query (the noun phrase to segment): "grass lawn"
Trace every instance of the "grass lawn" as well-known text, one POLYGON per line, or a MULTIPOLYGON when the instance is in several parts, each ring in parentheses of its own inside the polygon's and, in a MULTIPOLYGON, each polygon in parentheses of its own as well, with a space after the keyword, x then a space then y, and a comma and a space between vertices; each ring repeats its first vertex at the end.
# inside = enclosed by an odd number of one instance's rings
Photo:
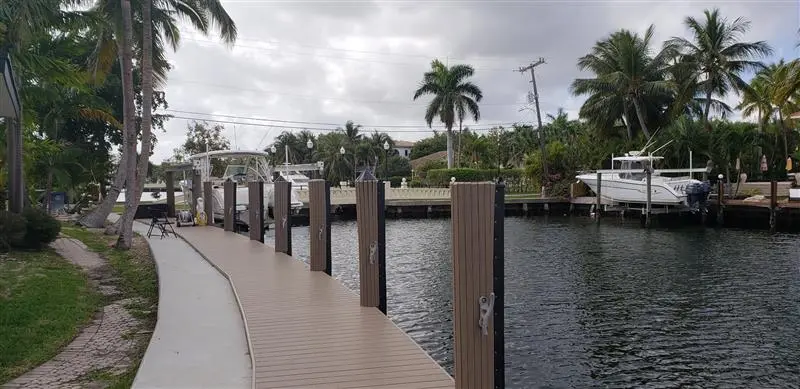
MULTIPOLYGON (((98 253, 108 260, 116 276, 120 278, 118 288, 125 298, 138 298, 140 302, 126 307, 132 315, 143 321, 143 327, 138 330, 151 333, 155 326, 157 315, 158 291, 158 282, 156 270, 147 242, 140 235, 135 235, 133 247, 130 251, 115 250, 112 246, 117 240, 117 235, 110 236, 105 235, 100 231, 94 231, 64 223, 62 227, 62 234, 81 240, 89 249, 98 253)), ((134 363, 129 370, 120 375, 114 375, 101 371, 95 372, 90 378, 97 380, 104 381, 108 388, 130 388, 140 363, 150 339, 149 335, 140 338, 136 349, 136 353, 133 357, 134 363)))
POLYGON ((82 326, 90 321, 100 302, 100 296, 92 290, 87 278, 79 268, 66 261, 50 249, 38 252, 13 252, 0 256, 0 385, 45 362, 53 357, 76 336, 82 326))

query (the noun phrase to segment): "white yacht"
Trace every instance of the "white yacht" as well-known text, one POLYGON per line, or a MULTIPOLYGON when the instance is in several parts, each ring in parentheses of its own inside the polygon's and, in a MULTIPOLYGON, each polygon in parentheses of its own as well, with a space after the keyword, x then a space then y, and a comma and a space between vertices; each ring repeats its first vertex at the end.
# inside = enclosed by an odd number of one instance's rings
MULTIPOLYGON (((600 190, 601 197, 614 203, 645 204, 647 199, 646 169, 655 166, 663 157, 650 155, 642 155, 643 151, 631 151, 620 157, 612 157, 612 169, 578 175, 576 178, 583 182, 597 194, 598 189, 597 177, 599 172, 601 177, 600 190)), ((711 189, 708 182, 693 179, 691 173, 709 172, 705 169, 690 169, 653 169, 651 176, 651 204, 669 206, 683 206, 695 208, 705 203, 711 189), (663 174, 676 174, 684 174, 677 177, 666 176, 663 174)))
MULTIPOLYGON (((257 151, 246 151, 218 150, 193 155, 189 157, 193 164, 195 169, 200 171, 201 182, 212 182, 212 207, 214 220, 224 220, 224 182, 229 179, 237 183, 235 208, 236 212, 236 219, 241 224, 249 226, 249 218, 248 205, 249 201, 248 182, 264 181, 264 202, 265 206, 263 219, 266 223, 271 222, 270 211, 274 204, 274 186, 272 178, 272 169, 268 162, 269 153, 257 151), (211 159, 230 159, 222 177, 215 177, 211 175, 211 159)), ((190 206, 193 202, 192 183, 190 178, 180 183, 184 196, 184 202, 190 206)), ((295 213, 304 206, 300 200, 293 185, 291 196, 291 207, 295 213)))

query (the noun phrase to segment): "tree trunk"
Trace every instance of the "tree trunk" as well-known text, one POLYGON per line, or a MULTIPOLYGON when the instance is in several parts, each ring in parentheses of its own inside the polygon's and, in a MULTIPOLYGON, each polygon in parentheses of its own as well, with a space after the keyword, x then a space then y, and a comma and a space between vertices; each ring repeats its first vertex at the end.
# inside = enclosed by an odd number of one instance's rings
POLYGON ((52 209, 52 201, 51 196, 52 198, 53 184, 53 175, 52 166, 48 166, 45 194, 46 208, 47 213, 51 215, 52 209))
POLYGON ((452 169, 454 165, 454 158, 453 139, 453 135, 451 126, 448 126, 446 133, 447 135, 447 163, 448 169, 452 169))
POLYGON ((702 124, 710 131, 710 127, 708 123, 709 121, 711 102, 712 92, 710 88, 709 89, 706 93, 706 98, 704 110, 703 115, 703 120, 702 124))
POLYGON ((459 131, 458 144, 456 154, 456 166, 460 168, 460 160, 462 148, 462 133, 463 135, 462 128, 462 120, 459 120, 459 131))
POLYGON ((132 240, 134 217, 142 195, 147 174, 151 145, 153 79, 152 56, 152 24, 151 20, 152 0, 143 0, 142 5, 142 20, 143 26, 142 49, 142 112, 141 129, 142 145, 136 172, 136 185, 131 185, 133 196, 129 207, 126 207, 120 222, 121 234, 125 236, 125 240, 132 240))
MULTIPOLYGON (((131 7, 130 0, 121 0, 123 28, 122 51, 123 72, 122 76, 123 92, 123 99, 128 101, 124 114, 124 121, 125 133, 123 139, 123 154, 129 154, 125 165, 126 175, 126 197, 125 201, 126 213, 133 206, 136 195, 137 182, 136 171, 137 166, 136 151, 137 137, 135 123, 133 79, 132 72, 133 58, 132 49, 133 41, 131 7)), ((130 249, 132 242, 132 230, 125 232, 125 223, 121 221, 122 230, 116 245, 120 249, 130 249)))
POLYGON ((649 141, 650 137, 650 134, 648 129, 646 125, 644 115, 637 97, 634 97, 633 101, 639 123, 644 134, 647 138, 649 141))
MULTIPOLYGON (((121 149, 121 157, 110 188, 106 188, 102 181, 97 181, 102 199, 99 206, 98 206, 79 220, 78 223, 83 226, 89 228, 102 228, 113 209, 125 183, 127 174, 126 168, 129 154, 125 150, 126 129, 127 123, 123 123, 123 145, 121 149)), ((125 62, 123 58, 123 50, 118 50, 118 57, 121 69, 121 73, 125 75, 125 62)), ((127 111, 129 102, 126 98, 123 98, 123 117, 127 111)), ((114 234, 115 232, 108 231, 105 233, 114 234)), ((120 36, 116 39, 122 39, 120 36)))
POLYGON ((785 123, 782 116, 782 113, 779 109, 778 114, 778 116, 780 128, 783 136, 784 150, 785 152, 784 159, 789 157, 788 147, 788 143, 787 130, 785 126, 785 123))
POLYGON ((633 131, 632 126, 629 115, 627 109, 625 109, 623 113, 623 120, 624 122, 626 127, 628 140, 632 140, 633 138, 633 131))

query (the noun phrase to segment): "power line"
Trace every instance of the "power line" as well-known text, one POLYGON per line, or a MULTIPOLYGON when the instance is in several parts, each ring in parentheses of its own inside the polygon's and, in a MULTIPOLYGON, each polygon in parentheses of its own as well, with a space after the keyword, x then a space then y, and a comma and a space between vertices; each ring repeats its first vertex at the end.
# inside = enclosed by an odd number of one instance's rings
MULTIPOLYGON (((321 101, 329 100, 363 104, 377 104, 394 105, 417 106, 427 106, 427 103, 421 103, 381 100, 363 100, 349 99, 337 97, 331 97, 292 93, 263 89, 245 88, 236 86, 210 83, 198 81, 179 79, 171 79, 169 85, 174 85, 171 81, 176 81, 179 83, 196 84, 240 91, 247 91, 297 97, 321 101)), ((524 104, 519 102, 511 103, 483 103, 482 101, 481 106, 519 106, 524 104)))
MULTIPOLYGON (((321 122, 297 121, 277 119, 273 119, 251 116, 232 115, 228 114, 207 113, 192 111, 169 109, 165 109, 164 111, 177 113, 181 114, 215 116, 218 117, 249 120, 280 123, 284 124, 303 125, 332 126, 341 127, 342 124, 321 122)), ((361 124, 360 125, 365 128, 420 128, 420 125, 385 125, 361 124)), ((481 127, 488 127, 509 126, 516 123, 511 122, 506 122, 502 123, 496 123, 482 124, 481 127)))
MULTIPOLYGON (((482 61, 493 62, 506 62, 510 60, 520 60, 525 57, 483 57, 459 58, 446 55, 415 54, 368 50, 350 49, 327 47, 310 45, 283 41, 275 39, 271 39, 267 40, 237 37, 235 46, 241 46, 237 43, 240 41, 278 45, 285 45, 311 49, 350 53, 405 57, 426 59, 429 61, 434 58, 440 58, 447 57, 452 60, 466 62, 478 62, 482 61)), ((203 40, 195 38, 195 36, 206 37, 196 31, 188 30, 179 30, 182 32, 194 35, 190 40, 214 43, 219 43, 212 40, 203 40)), ((490 70, 507 71, 507 69, 487 69, 490 70)), ((249 47, 243 45, 240 47, 249 47)))
MULTIPOLYGON (((236 43, 234 47, 251 49, 263 51, 268 51, 273 52, 269 55, 298 55, 322 58, 348 60, 357 62, 372 63, 377 63, 402 66, 428 66, 430 60, 436 57, 424 57, 428 59, 424 62, 405 62, 385 61, 376 59, 338 56, 325 54, 291 51, 287 51, 283 53, 276 51, 286 50, 286 49, 275 47, 264 47, 248 45, 244 45, 236 43)), ((474 67, 476 71, 508 72, 507 68, 497 68, 483 67, 474 67)), ((215 44, 219 43, 211 40, 204 40, 193 38, 182 38, 185 40, 201 43, 215 44)), ((322 48, 320 50, 332 50, 322 48)))
MULTIPOLYGON (((227 124, 248 126, 259 127, 263 127, 273 129, 302 130, 326 132, 334 132, 338 129, 328 127, 328 128, 301 126, 279 125, 255 123, 248 123, 226 120, 212 119, 197 117, 180 116, 170 115, 169 118, 180 119, 190 121, 207 122, 227 124)), ((416 130, 398 129, 396 130, 384 131, 390 133, 429 133, 435 131, 432 129, 416 130)), ((497 127, 467 127, 468 130, 473 132, 482 131, 489 131, 497 127)))

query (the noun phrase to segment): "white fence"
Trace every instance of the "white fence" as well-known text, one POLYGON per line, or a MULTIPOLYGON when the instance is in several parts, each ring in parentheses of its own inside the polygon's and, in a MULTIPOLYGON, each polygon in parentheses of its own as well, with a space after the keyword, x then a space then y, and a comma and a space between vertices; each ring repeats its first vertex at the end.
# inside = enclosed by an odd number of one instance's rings
MULTIPOLYGON (((386 193, 386 200, 450 200, 450 188, 387 188, 386 193)), ((348 204, 355 204, 355 188, 349 187, 344 187, 340 188, 331 188, 331 204, 335 205, 348 204)), ((309 194, 307 189, 297 190, 299 200, 305 203, 309 202, 309 194)))

